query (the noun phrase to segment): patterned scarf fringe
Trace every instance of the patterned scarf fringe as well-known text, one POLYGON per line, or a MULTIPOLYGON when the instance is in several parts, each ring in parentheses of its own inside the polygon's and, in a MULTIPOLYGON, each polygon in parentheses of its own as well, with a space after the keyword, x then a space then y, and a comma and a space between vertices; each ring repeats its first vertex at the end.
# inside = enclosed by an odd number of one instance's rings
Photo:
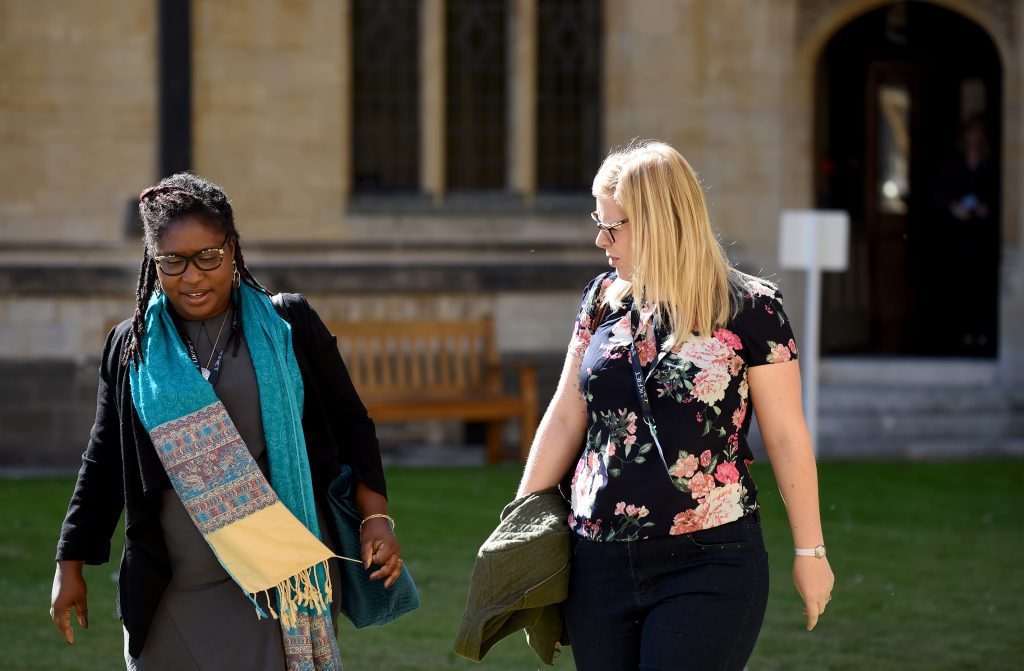
POLYGON ((328 562, 324 561, 308 568, 289 578, 272 588, 260 592, 246 594, 254 605, 258 618, 268 617, 280 620, 283 627, 287 629, 295 628, 301 607, 305 612, 320 615, 328 613, 333 594, 328 562), (259 594, 263 594, 269 614, 261 608, 257 599, 259 594), (279 612, 274 610, 271 591, 276 598, 279 612), (323 588, 321 588, 320 568, 322 571, 323 588))

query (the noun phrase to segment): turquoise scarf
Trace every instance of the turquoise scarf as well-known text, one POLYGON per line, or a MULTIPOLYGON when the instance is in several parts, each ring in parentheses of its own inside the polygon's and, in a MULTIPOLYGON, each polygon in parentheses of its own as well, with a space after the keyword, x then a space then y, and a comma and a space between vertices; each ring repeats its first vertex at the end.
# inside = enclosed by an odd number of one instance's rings
POLYGON ((262 592, 271 606, 270 616, 281 619, 284 648, 289 670, 341 671, 341 664, 329 612, 331 588, 326 561, 334 555, 321 541, 302 426, 303 386, 292 343, 290 324, 280 318, 267 296, 244 283, 236 293, 236 305, 241 304, 241 325, 256 373, 270 472, 270 483, 263 476, 209 382, 202 377, 187 352, 171 316, 166 295, 154 294, 147 307, 142 363, 129 369, 132 400, 180 499, 222 565, 255 605, 258 616, 268 616, 256 600, 262 592))

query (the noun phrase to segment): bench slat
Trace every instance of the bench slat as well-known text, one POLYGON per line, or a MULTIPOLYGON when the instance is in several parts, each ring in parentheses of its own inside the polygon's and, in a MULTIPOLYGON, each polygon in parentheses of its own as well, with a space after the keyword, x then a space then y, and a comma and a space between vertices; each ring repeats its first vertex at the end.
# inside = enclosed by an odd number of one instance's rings
POLYGON ((526 457, 537 422, 535 379, 531 369, 520 371, 520 391, 516 395, 503 394, 500 364, 492 318, 486 318, 458 321, 391 321, 327 322, 327 327, 337 338, 338 346, 355 386, 373 418, 379 421, 405 421, 413 419, 445 418, 488 422, 488 458, 492 461, 500 457, 502 421, 516 418, 521 422, 522 457, 526 457))

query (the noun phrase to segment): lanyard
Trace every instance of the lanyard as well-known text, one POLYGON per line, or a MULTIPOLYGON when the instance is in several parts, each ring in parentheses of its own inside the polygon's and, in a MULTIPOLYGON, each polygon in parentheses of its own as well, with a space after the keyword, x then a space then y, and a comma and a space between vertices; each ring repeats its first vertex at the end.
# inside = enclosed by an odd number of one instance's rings
MULTIPOLYGON (((662 462, 667 467, 664 451, 657 436, 657 431, 646 388, 646 383, 662 360, 668 354, 667 350, 660 352, 650 366, 649 371, 645 373, 640 363, 638 351, 636 347, 635 338, 640 325, 640 319, 639 310, 634 307, 631 311, 631 323, 630 334, 631 360, 634 384, 644 417, 645 422, 648 426, 662 462)), ((653 333, 655 316, 652 314, 652 335, 653 333)))
POLYGON ((231 305, 231 330, 227 339, 214 356, 212 365, 210 369, 204 368, 198 358, 197 351, 182 322, 176 313, 172 313, 173 318, 188 352, 190 358, 197 369, 211 385, 215 386, 219 376, 224 353, 232 340, 239 331, 240 327, 238 315, 238 311, 231 305))

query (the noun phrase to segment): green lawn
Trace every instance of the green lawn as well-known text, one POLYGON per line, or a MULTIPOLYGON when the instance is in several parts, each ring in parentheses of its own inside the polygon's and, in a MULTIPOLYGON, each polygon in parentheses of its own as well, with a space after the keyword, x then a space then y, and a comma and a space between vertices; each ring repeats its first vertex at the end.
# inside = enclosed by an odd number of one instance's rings
MULTIPOLYGON (((766 622, 749 670, 928 670, 1017 669, 1024 654, 1024 578, 1021 571, 1024 554, 1024 462, 979 463, 825 463, 820 466, 824 525, 837 582, 832 605, 814 633, 804 631, 800 604, 790 581, 791 545, 779 497, 766 467, 756 468, 772 565, 772 591, 766 622)), ((514 491, 518 469, 475 469, 390 470, 389 485, 405 556, 421 590, 423 604, 418 611, 385 628, 358 631, 343 623, 340 644, 348 671, 472 669, 475 665, 449 653, 460 617, 475 550, 496 522, 498 511, 514 491)), ((54 543, 72 484, 70 479, 0 482, 0 652, 3 669, 115 669, 120 667, 121 636, 113 605, 115 564, 88 568, 92 627, 68 648, 48 621, 48 604, 54 543)), ((519 634, 498 645, 484 661, 485 668, 522 671, 540 666, 519 634)), ((573 669, 568 652, 554 668, 573 669)))

